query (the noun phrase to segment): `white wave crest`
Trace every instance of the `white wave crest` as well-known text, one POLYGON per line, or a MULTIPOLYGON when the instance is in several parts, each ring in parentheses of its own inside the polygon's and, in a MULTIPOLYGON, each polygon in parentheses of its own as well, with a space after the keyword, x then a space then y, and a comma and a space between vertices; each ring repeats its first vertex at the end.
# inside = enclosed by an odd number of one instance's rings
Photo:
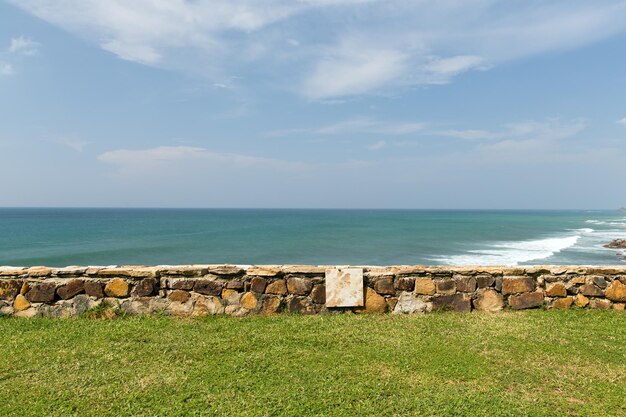
POLYGON ((605 221, 593 219, 588 219, 590 220, 586 220, 586 223, 590 224, 608 226, 626 227, 626 222, 616 221, 605 221))
POLYGON ((451 265, 503 265, 514 266, 520 263, 543 259, 547 258, 567 248, 574 246, 580 238, 580 234, 564 237, 557 237, 533 240, 504 242, 499 242, 489 245, 492 249, 477 250, 469 251, 467 254, 437 257, 435 260, 444 264, 451 265))

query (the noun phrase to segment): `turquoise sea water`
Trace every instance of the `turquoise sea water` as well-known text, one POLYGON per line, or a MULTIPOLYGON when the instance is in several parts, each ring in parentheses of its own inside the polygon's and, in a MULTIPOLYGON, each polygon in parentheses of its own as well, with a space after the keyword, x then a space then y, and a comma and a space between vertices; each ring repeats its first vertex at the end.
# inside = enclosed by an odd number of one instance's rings
POLYGON ((402 264, 476 264, 489 265, 544 264, 620 264, 625 262, 616 250, 605 249, 601 245, 615 238, 626 238, 626 214, 615 211, 453 211, 431 210, 259 210, 227 209, 0 209, 0 265, 72 265, 219 263, 248 264, 280 264, 287 263, 377 265, 402 264))

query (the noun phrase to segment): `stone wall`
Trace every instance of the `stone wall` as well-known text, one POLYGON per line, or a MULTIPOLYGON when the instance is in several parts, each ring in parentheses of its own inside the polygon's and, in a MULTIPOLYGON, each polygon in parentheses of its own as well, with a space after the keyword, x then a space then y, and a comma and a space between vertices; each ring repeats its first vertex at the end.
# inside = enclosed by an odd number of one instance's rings
POLYGON ((128 313, 137 314, 161 313, 180 316, 270 314, 283 313, 319 314, 345 312, 408 313, 450 310, 457 312, 515 310, 534 308, 591 308, 624 310, 626 299, 626 267, 539 266, 506 268, 500 267, 448 267, 414 266, 363 267, 364 307, 342 308, 326 308, 325 272, 330 267, 292 265, 274 266, 188 265, 184 266, 67 267, 63 268, 34 267, 28 268, 0 267, 0 314, 27 317, 64 317, 75 316, 104 304, 128 313))

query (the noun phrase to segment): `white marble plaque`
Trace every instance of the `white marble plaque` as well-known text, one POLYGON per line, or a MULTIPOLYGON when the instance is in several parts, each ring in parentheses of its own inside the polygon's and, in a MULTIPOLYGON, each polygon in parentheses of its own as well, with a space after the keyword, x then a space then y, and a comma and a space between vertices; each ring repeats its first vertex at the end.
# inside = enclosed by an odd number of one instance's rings
POLYGON ((326 270, 325 278, 326 294, 326 307, 360 307, 364 305, 363 284, 363 270, 360 268, 332 268, 326 270))

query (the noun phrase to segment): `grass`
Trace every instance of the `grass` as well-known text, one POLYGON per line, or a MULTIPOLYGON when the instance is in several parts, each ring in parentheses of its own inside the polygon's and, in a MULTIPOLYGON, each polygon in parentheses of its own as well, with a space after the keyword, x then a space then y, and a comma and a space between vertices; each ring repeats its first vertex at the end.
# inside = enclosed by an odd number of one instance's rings
POLYGON ((270 416, 321 415, 325 416, 376 415, 505 415, 592 415, 626 415, 626 314, 613 311, 571 311, 535 311, 494 314, 442 314, 403 316, 368 316, 364 315, 251 317, 247 318, 212 317, 197 319, 180 319, 165 317, 126 317, 115 319, 0 319, 0 415, 30 416, 107 415, 219 415, 270 416))

